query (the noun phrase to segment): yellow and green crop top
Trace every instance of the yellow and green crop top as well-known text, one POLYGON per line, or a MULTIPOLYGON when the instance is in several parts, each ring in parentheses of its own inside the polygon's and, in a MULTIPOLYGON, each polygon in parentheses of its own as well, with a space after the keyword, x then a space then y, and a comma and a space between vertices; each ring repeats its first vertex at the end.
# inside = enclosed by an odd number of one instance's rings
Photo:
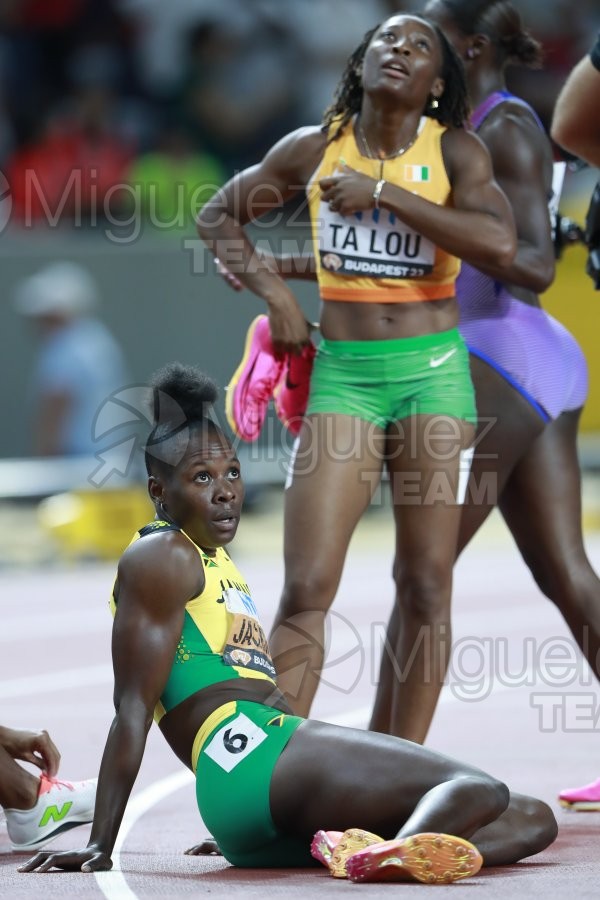
POLYGON ((432 118, 422 116, 416 141, 403 155, 383 161, 362 156, 357 146, 351 121, 339 137, 328 144, 321 162, 307 187, 307 192, 320 294, 323 300, 394 303, 441 299, 454 296, 454 283, 460 268, 458 259, 435 246, 432 242, 404 224, 398 216, 385 209, 371 209, 344 216, 332 211, 321 199, 319 180, 340 171, 343 164, 377 179, 381 178, 439 205, 447 205, 451 190, 442 155, 441 140, 446 128, 432 118))
MULTIPOLYGON (((275 683, 275 670, 270 655, 267 640, 248 586, 225 550, 218 548, 214 557, 206 554, 192 542, 201 559, 205 575, 205 586, 203 592, 187 602, 183 628, 167 683, 154 712, 155 721, 159 722, 163 715, 193 694, 216 683, 242 678, 262 679, 275 683)), ((154 521, 134 534, 131 544, 149 534, 170 530, 182 531, 172 524, 164 521, 154 521)), ((114 616, 117 606, 113 589, 109 605, 114 616)))

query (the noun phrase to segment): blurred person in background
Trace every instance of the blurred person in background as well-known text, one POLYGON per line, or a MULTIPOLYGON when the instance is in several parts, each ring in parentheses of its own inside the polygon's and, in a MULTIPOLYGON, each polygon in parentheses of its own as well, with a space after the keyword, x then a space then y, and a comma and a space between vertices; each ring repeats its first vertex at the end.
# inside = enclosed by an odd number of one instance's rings
POLYGON ((69 72, 70 82, 66 95, 41 115, 36 137, 22 147, 8 160, 7 175, 13 199, 13 208, 20 221, 26 225, 44 220, 51 225, 66 217, 76 224, 94 223, 110 214, 122 202, 127 169, 136 148, 135 134, 129 133, 123 126, 124 115, 120 112, 121 102, 117 89, 118 58, 112 47, 98 45, 88 47, 73 55, 69 72))
POLYGON ((46 731, 32 732, 0 726, 0 803, 6 818, 8 834, 14 851, 26 851, 46 845, 63 832, 79 825, 93 821, 97 778, 73 783, 56 779, 60 760, 60 753, 46 731), (38 767, 43 773, 37 777, 15 761, 20 760, 38 767))
POLYGON ((99 300, 97 286, 87 270, 71 261, 53 262, 17 286, 15 305, 16 311, 29 321, 37 333, 39 348, 31 386, 33 409, 33 429, 32 454, 36 456, 78 456, 95 454, 99 448, 93 434, 93 424, 97 412, 113 391, 124 386, 127 381, 126 367, 121 349, 107 327, 93 315, 99 300))
POLYGON ((594 166, 600 166, 600 30, 596 41, 589 54, 579 61, 569 76, 558 97, 552 120, 551 136, 560 146, 594 166))
POLYGON ((191 139, 185 128, 177 122, 167 121, 158 135, 157 146, 135 159, 126 176, 133 195, 133 200, 142 215, 160 230, 180 229, 192 226, 199 210, 206 200, 226 180, 225 169, 217 157, 199 148, 191 139))
POLYGON ((206 13, 188 33, 185 71, 179 101, 181 119, 194 139, 210 153, 216 155, 230 173, 246 166, 265 153, 274 142, 297 124, 296 107, 299 90, 296 74, 301 63, 288 31, 281 26, 280 17, 274 21, 264 20, 257 13, 248 20, 248 16, 231 15, 229 4, 223 10, 218 7, 206 13))

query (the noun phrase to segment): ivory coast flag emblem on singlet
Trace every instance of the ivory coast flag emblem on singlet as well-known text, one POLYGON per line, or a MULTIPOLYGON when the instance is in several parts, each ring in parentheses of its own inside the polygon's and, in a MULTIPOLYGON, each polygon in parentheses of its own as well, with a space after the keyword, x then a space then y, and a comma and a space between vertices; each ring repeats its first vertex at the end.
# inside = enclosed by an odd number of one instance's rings
POLYGON ((421 182, 427 182, 430 178, 430 170, 429 166, 413 165, 404 165, 404 176, 406 181, 414 183, 421 182))

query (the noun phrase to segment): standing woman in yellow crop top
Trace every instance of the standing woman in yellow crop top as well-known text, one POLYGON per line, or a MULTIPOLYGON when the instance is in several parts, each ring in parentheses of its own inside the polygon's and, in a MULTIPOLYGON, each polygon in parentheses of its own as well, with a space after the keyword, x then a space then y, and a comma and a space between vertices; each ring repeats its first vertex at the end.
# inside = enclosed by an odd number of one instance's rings
POLYGON ((321 126, 302 128, 279 141, 260 163, 238 174, 203 207, 198 222, 199 233, 218 259, 248 288, 267 302, 273 344, 278 352, 299 353, 310 337, 305 317, 289 287, 256 252, 242 226, 307 187, 322 303, 320 344, 311 380, 311 393, 285 498, 285 585, 270 642, 282 690, 297 714, 308 715, 322 666, 324 620, 338 587, 349 541, 386 468, 389 474, 397 537, 394 584, 404 600, 403 631, 398 664, 412 687, 405 734, 422 739, 423 723, 430 720, 443 681, 450 648, 450 598, 460 510, 476 413, 467 350, 457 330, 458 310, 453 284, 462 258, 482 269, 510 263, 517 248, 512 215, 505 197, 493 180, 489 156, 478 138, 461 127, 469 112, 462 64, 437 26, 420 17, 398 14, 370 32, 350 58, 335 99, 321 126))

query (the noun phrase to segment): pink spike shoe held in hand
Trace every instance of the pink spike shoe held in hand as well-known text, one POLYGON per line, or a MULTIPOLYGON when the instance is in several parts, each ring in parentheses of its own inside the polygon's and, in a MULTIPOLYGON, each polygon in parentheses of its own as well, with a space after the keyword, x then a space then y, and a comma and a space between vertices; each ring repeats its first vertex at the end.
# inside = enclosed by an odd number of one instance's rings
POLYGON ((311 341, 303 347, 302 352, 298 355, 291 354, 287 356, 281 377, 274 389, 274 399, 277 416, 295 437, 299 432, 308 402, 310 387, 310 381, 316 349, 311 341))
POLYGON ((226 394, 226 413, 227 419, 235 435, 244 440, 250 442, 257 440, 265 419, 274 388, 281 377, 285 360, 276 358, 272 344, 268 316, 259 314, 252 322, 247 333, 243 357, 227 387, 226 394))

